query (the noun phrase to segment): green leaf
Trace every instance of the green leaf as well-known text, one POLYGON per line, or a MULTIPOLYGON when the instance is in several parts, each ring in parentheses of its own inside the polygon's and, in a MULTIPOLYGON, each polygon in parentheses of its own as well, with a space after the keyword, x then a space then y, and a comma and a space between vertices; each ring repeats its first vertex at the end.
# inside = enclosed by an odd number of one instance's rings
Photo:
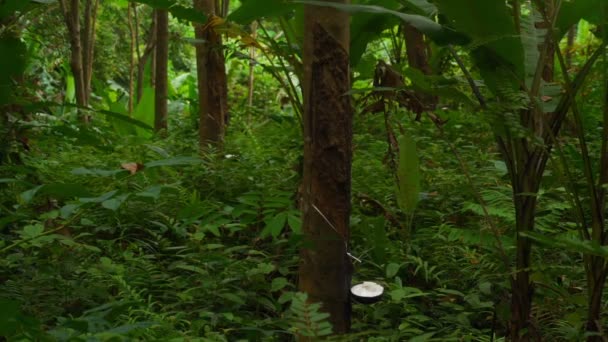
POLYGON ((407 3, 407 8, 410 9, 418 14, 428 17, 432 17, 436 15, 438 11, 438 9, 435 5, 431 3, 426 0, 404 0, 403 2, 407 3))
POLYGON ((191 165, 203 163, 201 159, 196 157, 182 156, 176 157, 149 162, 144 164, 144 168, 150 168, 164 166, 174 166, 191 165))
POLYGON ((70 217, 73 213, 76 210, 81 207, 81 204, 67 204, 60 208, 60 216, 65 219, 70 217))
POLYGON ((602 7, 601 2, 604 0, 575 0, 571 1, 563 1, 556 21, 557 35, 556 40, 560 41, 562 37, 566 34, 571 27, 576 24, 582 19, 592 22, 595 22, 594 18, 602 7))
POLYGON ((535 232, 520 232, 519 235, 529 238, 538 243, 560 250, 564 250, 607 258, 608 258, 608 246, 601 245, 596 241, 590 241, 568 236, 562 236, 554 238, 535 232))
POLYGON ((105 193, 97 197, 90 197, 78 198, 79 202, 84 203, 101 203, 109 199, 113 196, 118 192, 118 190, 114 190, 105 193))
MULTIPOLYGON (((383 31, 399 24, 399 18, 395 16, 391 16, 375 13, 361 13, 352 17, 350 31, 350 61, 351 65, 359 67, 359 63, 366 50, 369 43, 378 39, 383 31)), ((396 10, 401 7, 395 0, 379 0, 375 4, 391 10, 396 10)), ((374 67, 376 61, 374 57, 374 67)))
POLYGON ((230 14, 227 19, 240 24, 247 25, 253 21, 263 17, 268 18, 280 16, 287 14, 297 8, 297 6, 290 2, 282 0, 249 0, 245 1, 242 1, 242 5, 230 14))
POLYGON ((68 73, 66 76, 66 88, 64 97, 64 101, 68 103, 75 103, 75 80, 71 71, 71 69, 67 68, 66 69, 68 73))
MULTIPOLYGON (((23 41, 17 38, 8 35, 0 36, 0 59, 0 105, 7 104, 13 102, 14 79, 16 79, 25 72, 28 57, 27 54, 27 47, 23 41)), ((0 11, 4 8, 0 7, 0 11)))
POLYGON ((33 200, 36 195, 47 195, 59 199, 68 199, 76 197, 86 196, 90 196, 90 192, 83 187, 82 185, 76 184, 54 183, 54 184, 41 185, 26 191, 20 194, 20 198, 24 203, 28 203, 33 200))
POLYGON ((455 80, 444 77, 444 76, 428 75, 423 74, 419 69, 413 68, 407 68, 403 73, 411 82, 413 89, 431 95, 435 95, 440 97, 444 100, 450 100, 458 102, 468 107, 475 108, 476 104, 470 97, 457 88, 459 84, 455 80))
POLYGON ((143 191, 136 194, 136 196, 153 198, 153 199, 157 200, 160 196, 163 186, 158 185, 154 185, 147 188, 143 191))
POLYGON ((492 283, 488 282, 483 282, 478 285, 478 286, 482 294, 489 295, 492 293, 492 283))
POLYGON ((469 39, 464 35, 455 31, 449 27, 445 27, 426 17, 422 16, 403 13, 378 6, 368 5, 345 4, 330 2, 307 0, 296 0, 295 3, 301 3, 307 5, 311 5, 335 8, 350 13, 370 13, 395 16, 422 32, 439 44, 457 44, 461 45, 469 42, 469 39))
POLYGON ((397 302, 402 300, 405 299, 423 296, 427 296, 428 294, 416 288, 408 287, 401 287, 403 288, 398 288, 390 292, 390 295, 393 301, 397 302))
POLYGON ((389 263, 386 268, 386 277, 389 278, 393 278, 398 272, 401 266, 401 265, 394 263, 389 263))
MULTIPOLYGON (((149 131, 153 131, 154 129, 149 122, 132 118, 122 113, 106 110, 97 110, 94 112, 116 120, 121 121, 127 124, 131 125, 136 126, 141 129, 149 131)), ((139 113, 139 119, 144 115, 139 113)), ((134 111, 140 106, 138 105, 134 111)), ((135 112, 134 113, 134 117, 136 117, 135 112)), ((143 95, 142 98, 143 100, 143 95)))
POLYGON ((524 80, 524 50, 512 18, 511 12, 504 0, 462 0, 458 1, 448 0, 437 0, 436 3, 441 13, 445 15, 451 27, 473 38, 473 56, 487 85, 494 91, 507 84, 514 89, 518 89, 520 82, 524 80), (498 73, 499 68, 505 69, 498 73))
POLYGON ((34 238, 41 235, 44 231, 44 226, 40 224, 37 224, 33 225, 28 225, 24 227, 22 232, 19 234, 25 239, 29 239, 34 238))
MULTIPOLYGON (((132 114, 133 118, 149 127, 153 127, 154 123, 155 107, 155 90, 150 86, 146 86, 148 87, 144 87, 140 101, 135 107, 132 114)), ((152 132, 148 129, 144 129, 140 127, 136 127, 136 132, 138 136, 146 137, 147 138, 152 136, 152 132)))
POLYGON ((194 23, 205 24, 208 20, 207 16, 193 8, 181 6, 182 5, 175 5, 171 7, 170 6, 169 11, 174 18, 194 23))
POLYGON ((20 314, 20 306, 18 302, 13 300, 5 299, 0 299, 0 336, 5 336, 3 337, 9 338, 13 335, 18 327, 17 322, 19 318, 20 314))
POLYGON ((121 170, 113 170, 93 169, 89 169, 82 167, 74 169, 69 172, 74 175, 80 175, 95 176, 106 177, 113 176, 120 173, 127 172, 127 170, 119 169, 121 170))
POLYGON ((266 225, 261 234, 262 238, 270 234, 273 238, 277 238, 282 231, 287 221, 287 214, 284 212, 279 213, 271 219, 266 222, 266 225))
POLYGON ((110 210, 115 211, 119 208, 130 195, 128 194, 125 194, 103 201, 101 205, 105 208, 110 210))
POLYGON ((409 338, 409 342, 424 342, 429 341, 432 337, 432 336, 436 334, 435 332, 429 332, 431 333, 427 333, 413 337, 410 340, 409 338))
POLYGON ((287 218, 287 222, 292 231, 297 234, 301 233, 302 223, 301 219, 298 212, 297 214, 291 213, 288 214, 287 218))
POLYGON ((290 283, 288 281, 287 279, 283 277, 281 277, 273 279, 271 286, 271 292, 275 292, 281 290, 290 283))
POLYGON ((411 136, 404 134, 398 138, 399 146, 399 161, 397 173, 398 179, 397 195, 400 208, 405 212, 409 214, 412 214, 416 208, 419 200, 421 177, 419 166, 419 160, 415 141, 413 140, 411 136))
POLYGON ((28 203, 32 201, 36 194, 44 185, 40 185, 33 188, 23 192, 19 195, 20 200, 24 203, 28 203))

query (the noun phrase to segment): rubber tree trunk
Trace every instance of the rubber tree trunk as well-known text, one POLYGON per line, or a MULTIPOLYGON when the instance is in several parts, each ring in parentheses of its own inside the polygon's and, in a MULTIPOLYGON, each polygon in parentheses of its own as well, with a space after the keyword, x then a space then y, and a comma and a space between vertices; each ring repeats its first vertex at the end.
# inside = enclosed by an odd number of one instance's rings
MULTIPOLYGON (((344 95, 350 90, 349 67, 349 15, 328 7, 305 6, 304 67, 304 162, 302 194, 303 230, 306 241, 312 245, 301 250, 301 262, 299 272, 299 290, 308 293, 310 302, 321 302, 323 309, 330 314, 330 319, 335 333, 346 333, 350 328, 351 307, 349 295, 352 267, 347 254, 349 231, 352 145, 352 120, 353 112, 349 96, 344 95)), ((348 3, 348 0, 337 0, 336 3, 348 3)))
POLYGON ((156 79, 155 84, 155 131, 159 132, 167 129, 168 108, 167 102, 168 94, 168 47, 169 43, 168 24, 168 10, 156 10, 156 27, 157 31, 156 33, 157 41, 155 53, 156 57, 156 70, 155 75, 156 79))
MULTIPOLYGON (((199 141, 201 151, 205 151, 209 145, 221 146, 223 141, 227 119, 227 83, 225 67, 225 59, 223 54, 221 37, 211 25, 205 25, 195 24, 196 50, 199 102, 199 141)), ((208 16, 210 23, 218 10, 214 0, 194 0, 194 8, 208 16)))

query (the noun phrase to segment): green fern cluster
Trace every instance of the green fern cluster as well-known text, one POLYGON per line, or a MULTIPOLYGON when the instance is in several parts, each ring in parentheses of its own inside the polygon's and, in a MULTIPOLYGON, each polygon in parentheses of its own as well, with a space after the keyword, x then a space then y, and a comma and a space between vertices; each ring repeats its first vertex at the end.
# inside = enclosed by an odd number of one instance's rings
POLYGON ((307 337, 321 337, 329 335, 332 333, 332 325, 328 320, 329 314, 320 311, 321 307, 321 303, 311 303, 307 301, 308 297, 306 293, 296 293, 293 297, 290 312, 289 319, 292 326, 291 331, 295 334, 307 337))

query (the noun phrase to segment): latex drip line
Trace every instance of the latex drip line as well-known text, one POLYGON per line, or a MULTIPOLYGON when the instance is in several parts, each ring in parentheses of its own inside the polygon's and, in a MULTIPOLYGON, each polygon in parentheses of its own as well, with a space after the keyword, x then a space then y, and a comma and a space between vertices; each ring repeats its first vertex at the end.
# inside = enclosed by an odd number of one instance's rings
POLYGON ((347 241, 345 237, 339 232, 329 220, 316 206, 316 205, 312 204, 312 206, 317 212, 325 221, 342 239, 345 245, 346 255, 348 256, 357 262, 362 263, 362 260, 356 257, 349 252, 348 242, 347 241))

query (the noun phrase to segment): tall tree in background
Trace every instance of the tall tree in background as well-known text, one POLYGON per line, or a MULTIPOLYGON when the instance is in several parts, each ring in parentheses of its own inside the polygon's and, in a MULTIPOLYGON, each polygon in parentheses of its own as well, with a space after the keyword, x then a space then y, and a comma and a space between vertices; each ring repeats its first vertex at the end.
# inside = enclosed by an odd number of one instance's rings
MULTIPOLYGON (((91 91, 92 69, 94 56, 95 34, 95 29, 99 0, 86 0, 83 14, 84 18, 84 26, 81 28, 80 7, 80 0, 60 0, 60 5, 67 28, 70 42, 71 52, 71 60, 70 64, 72 73, 75 81, 75 87, 76 101, 79 106, 88 106, 91 91)), ((90 117, 83 115, 82 117, 83 121, 88 122, 90 117)))
MULTIPOLYGON (((156 27, 156 15, 154 10, 152 17, 152 21, 147 35, 145 47, 142 54, 139 53, 139 44, 136 42, 136 50, 138 62, 137 63, 137 89, 136 91, 138 104, 143 94, 143 90, 146 84, 144 84, 146 79, 145 74, 146 65, 149 59, 151 67, 150 86, 154 85, 156 58, 155 59, 156 41, 157 32, 156 27)), ((135 23, 135 29, 137 33, 139 23, 137 10, 133 11, 135 23)), ((136 40, 139 36, 136 32, 136 40)))
MULTIPOLYGON (((349 296, 352 266, 347 255, 349 235, 352 145, 352 109, 350 99, 346 94, 350 90, 349 67, 349 17, 346 13, 327 7, 305 6, 304 71, 303 93, 304 97, 304 162, 302 194, 303 232, 311 247, 302 249, 299 276, 299 289, 307 293, 310 301, 322 303, 323 309, 331 315, 330 319, 335 333, 343 333, 349 331, 351 306, 349 296)), ((348 4, 349 0, 338 0, 333 2, 348 4)))
POLYGON ((130 116, 133 112, 133 108, 135 97, 135 65, 137 61, 135 57, 139 56, 138 41, 138 36, 137 38, 138 31, 136 27, 138 24, 134 18, 136 18, 137 7, 136 3, 129 3, 127 9, 127 20, 129 29, 130 37, 130 52, 129 75, 129 89, 128 112, 130 116))
MULTIPOLYGON (((430 66, 427 46, 424 40, 424 35, 418 30, 412 26, 404 22, 403 29, 406 46, 406 52, 409 66, 420 71, 425 75, 431 75, 432 71, 430 66)), ((417 102, 415 103, 411 103, 411 108, 416 114, 416 120, 419 121, 423 111, 429 109, 433 110, 437 101, 437 97, 420 92, 416 92, 415 95, 417 102)))
POLYGON ((199 135, 201 150, 205 149, 208 144, 215 145, 221 145, 225 132, 225 126, 227 115, 227 84, 224 55, 222 48, 222 40, 220 35, 214 31, 213 24, 216 14, 220 9, 216 7, 216 0, 193 0, 194 8, 208 16, 208 25, 195 24, 195 36, 197 40, 196 49, 199 107, 199 135))
POLYGON ((155 88, 155 114, 154 127, 156 132, 167 129, 168 107, 167 103, 168 93, 168 55, 169 35, 168 24, 169 18, 168 11, 164 9, 156 9, 156 40, 157 38, 155 53, 156 57, 155 88))

